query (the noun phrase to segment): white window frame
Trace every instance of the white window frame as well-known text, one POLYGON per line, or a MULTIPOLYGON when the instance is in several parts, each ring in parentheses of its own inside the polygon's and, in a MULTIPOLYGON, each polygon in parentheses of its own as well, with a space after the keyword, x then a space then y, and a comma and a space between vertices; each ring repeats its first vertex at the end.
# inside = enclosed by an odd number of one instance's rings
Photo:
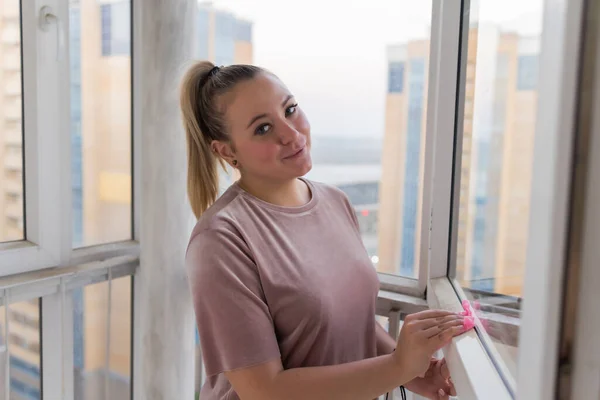
MULTIPOLYGON (((25 240, 0 244, 0 289, 3 304, 7 298, 9 304, 37 298, 41 298, 41 339, 43 344, 40 350, 43 394, 44 399, 73 399, 73 315, 72 290, 86 285, 107 281, 126 276, 134 276, 139 264, 139 202, 140 180, 139 145, 139 131, 132 131, 133 182, 132 211, 132 240, 75 249, 72 248, 72 204, 69 51, 69 0, 21 0, 24 160, 25 240), (42 7, 52 15, 46 20, 48 24, 43 26, 42 7)), ((135 316, 136 298, 135 293, 132 307, 132 324, 135 316)), ((132 345, 132 358, 136 354, 135 341, 132 345)), ((7 376, 10 370, 7 360, 7 376)))
MULTIPOLYGON (((597 344, 598 331, 600 327, 600 311, 598 307, 598 288, 600 284, 600 268, 598 268, 598 259, 600 259, 600 247, 597 242, 600 235, 600 78, 600 41, 597 40, 599 32, 597 30, 595 36, 590 35, 589 43, 595 43, 595 60, 589 62, 594 63, 591 74, 594 78, 594 86, 591 91, 590 98, 588 136, 588 153, 586 162, 582 162, 587 174, 587 179, 582 184, 585 188, 584 209, 581 215, 582 225, 581 243, 572 243, 581 251, 579 259, 579 267, 578 292, 575 299, 577 304, 575 326, 575 334, 573 347, 572 372, 570 386, 570 394, 572 399, 593 398, 600 398, 600 387, 598 379, 598 372, 600 368, 600 349, 597 344)), ((590 11, 588 18, 593 18, 594 13, 590 11)), ((595 1, 596 11, 599 3, 595 1)))
MULTIPOLYGON (((57 345, 41 347, 44 398, 72 398, 73 374, 72 302, 68 294, 73 288, 134 274, 139 262, 141 170, 140 165, 140 74, 136 74, 136 62, 141 51, 141 1, 132 0, 132 86, 133 240, 72 250, 71 180, 68 23, 69 0, 22 0, 24 128, 26 221, 27 237, 25 241, 0 244, 0 291, 12 302, 42 297, 42 342, 57 345), (46 32, 39 28, 39 10, 47 4, 62 23, 51 22, 46 32), (62 24, 63 46, 59 46, 58 26, 62 24)), ((543 399, 552 398, 557 352, 561 283, 565 243, 572 142, 581 22, 584 0, 553 0, 544 7, 544 29, 540 65, 544 65, 540 78, 538 119, 536 139, 536 178, 531 202, 550 206, 532 208, 528 266, 525 283, 526 301, 520 328, 520 374, 513 383, 480 328, 455 339, 443 351, 462 399, 511 399, 516 391, 520 398, 543 399)), ((465 71, 459 68, 461 45, 460 41, 463 5, 459 0, 433 1, 423 202, 422 227, 420 255, 419 280, 380 273, 381 286, 376 311, 393 319, 392 333, 397 334, 401 313, 411 313, 429 307, 459 310, 462 294, 446 275, 453 258, 448 248, 452 234, 451 197, 457 186, 453 184, 454 154, 448 150, 460 145, 460 117, 456 122, 456 105, 462 110, 464 99, 456 78, 465 71)), ((133 313, 133 392, 140 393, 140 381, 134 379, 134 372, 140 368, 139 349, 142 341, 138 313, 133 313)), ((134 296, 133 311, 140 307, 138 296, 134 296)), ((134 279, 134 288, 141 284, 134 279)))
POLYGON ((418 188, 422 191, 422 210, 420 222, 421 226, 420 235, 419 258, 419 267, 417 279, 410 278, 399 275, 387 273, 378 273, 379 278, 382 290, 398 293, 425 299, 428 284, 430 257, 430 231, 432 216, 430 213, 433 209, 432 204, 432 197, 433 193, 430 189, 433 178, 433 160, 435 148, 435 136, 430 124, 432 122, 430 106, 432 103, 432 97, 437 94, 431 80, 435 59, 432 53, 434 50, 434 41, 433 36, 441 22, 435 18, 435 11, 438 4, 439 0, 434 0, 432 6, 432 13, 429 62, 429 75, 427 101, 428 102, 427 121, 423 167, 423 179, 422 186, 418 188))
MULTIPOLYGON (((534 165, 535 178, 532 190, 532 206, 525 288, 525 302, 519 334, 519 376, 511 377, 479 322, 475 330, 454 339, 443 351, 461 399, 511 399, 518 393, 519 398, 540 399, 552 398, 555 388, 561 296, 561 280, 563 275, 571 164, 571 154, 574 131, 574 123, 583 0, 555 0, 544 4, 542 44, 534 165)), ((428 137, 435 137, 433 164, 432 203, 427 300, 430 307, 461 311, 460 301, 465 298, 458 284, 446 276, 455 262, 455 250, 447 247, 457 230, 457 221, 451 221, 452 192, 458 193, 460 175, 454 180, 453 169, 460 171, 460 152, 457 157, 447 149, 462 148, 462 111, 464 107, 464 87, 456 87, 457 77, 466 73, 466 42, 468 35, 468 23, 464 23, 462 45, 458 43, 462 15, 469 15, 469 1, 434 1, 431 41, 430 86, 428 113, 428 137)))

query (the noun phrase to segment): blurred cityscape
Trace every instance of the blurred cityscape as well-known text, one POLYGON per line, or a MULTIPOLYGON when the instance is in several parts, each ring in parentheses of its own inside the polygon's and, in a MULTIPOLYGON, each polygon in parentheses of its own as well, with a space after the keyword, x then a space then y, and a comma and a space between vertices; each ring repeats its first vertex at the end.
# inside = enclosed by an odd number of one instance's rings
MULTIPOLYGON (((458 222, 457 279, 467 288, 520 297, 526 256, 536 110, 539 37, 522 37, 494 26, 481 25, 470 28, 464 100, 463 142, 458 222)), ((337 186, 348 195, 357 213, 365 245, 375 267, 380 271, 415 278, 418 273, 421 226, 423 186, 423 163, 426 140, 429 41, 420 39, 387 46, 387 92, 385 96, 385 132, 374 132, 372 137, 314 136, 312 152, 314 167, 307 177, 337 186)), ((74 248, 131 238, 131 78, 130 1, 71 0, 69 28, 71 94, 71 139, 74 248)), ((114 280, 110 300, 106 283, 74 291, 74 369, 77 399, 102 399, 104 378, 110 379, 110 399, 129 399, 131 351, 131 278, 114 280), (106 336, 110 303, 111 332, 106 336), (110 356, 106 361, 106 349, 110 341, 110 356)), ((0 103, 0 241, 24 240, 24 203, 20 27, 19 0, 5 0, 0 3, 0 81, 2 88, 0 103)), ((10 332, 6 338, 4 312, 0 313, 0 343, 10 342, 11 399, 40 399, 40 321, 38 300, 10 305, 10 332)), ((197 59, 209 59, 219 65, 253 62, 253 23, 203 2, 197 10, 198 32, 197 59)), ((232 178, 223 176, 224 185, 232 178)))

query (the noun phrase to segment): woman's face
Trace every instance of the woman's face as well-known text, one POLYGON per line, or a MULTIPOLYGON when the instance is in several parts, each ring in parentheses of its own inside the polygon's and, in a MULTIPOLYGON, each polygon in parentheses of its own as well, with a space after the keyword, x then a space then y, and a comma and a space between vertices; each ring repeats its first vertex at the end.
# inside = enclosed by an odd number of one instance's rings
POLYGON ((239 83, 220 99, 220 106, 224 108, 226 128, 231 140, 231 144, 221 143, 216 144, 218 152, 227 160, 235 159, 243 179, 258 180, 275 183, 293 179, 305 175, 312 167, 310 152, 310 125, 304 113, 297 104, 293 96, 278 78, 263 72, 250 80, 239 83))

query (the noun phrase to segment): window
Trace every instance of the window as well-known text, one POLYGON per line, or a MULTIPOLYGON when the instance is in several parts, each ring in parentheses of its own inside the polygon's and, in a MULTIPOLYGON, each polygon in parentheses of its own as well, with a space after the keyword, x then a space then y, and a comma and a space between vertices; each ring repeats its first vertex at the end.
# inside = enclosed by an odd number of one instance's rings
POLYGON ((132 319, 131 296, 131 277, 125 277, 73 290, 73 329, 74 380, 75 400, 85 400, 93 398, 108 398, 118 400, 130 400, 131 386, 131 323, 132 319))
MULTIPOLYGON (((101 19, 100 23, 101 35, 101 50, 102 56, 112 56, 119 55, 130 56, 131 41, 130 32, 130 0, 118 2, 100 5, 100 13, 101 19)), ((87 1, 82 0, 83 4, 87 1)))
MULTIPOLYGON (((8 360, 10 375, 10 398, 21 399, 41 399, 41 365, 40 361, 41 351, 41 338, 39 298, 30 301, 26 301, 10 304, 7 311, 4 306, 0 308, 0 379, 4 382, 8 360)), ((2 390, 4 396, 4 384, 2 390)))
POLYGON ((404 85, 404 62, 390 62, 388 65, 389 76, 388 77, 388 93, 402 93, 404 85))
MULTIPOLYGON (((443 350, 452 367, 467 371, 454 377, 462 398, 553 398, 555 373, 536 377, 553 361, 559 328, 547 322, 560 311, 560 248, 569 238, 564 231, 574 156, 570 114, 575 108, 581 44, 571 32, 583 0, 560 0, 561 7, 542 9, 541 0, 490 2, 464 10, 460 2, 410 2, 403 0, 356 2, 340 10, 340 3, 306 0, 291 11, 289 4, 272 0, 221 0, 197 4, 196 56, 221 64, 252 63, 272 69, 292 89, 312 122, 314 168, 307 177, 340 187, 352 204, 368 254, 384 285, 400 291, 422 283, 416 296, 382 291, 377 311, 399 310, 397 303, 412 305, 401 313, 429 307, 455 309, 463 297, 471 300, 481 323, 443 350), (527 286, 527 307, 523 309, 524 272, 540 281, 533 293, 527 286), (474 370, 486 387, 474 389, 474 370), (543 365, 532 369, 530 358, 543 365)), ((131 27, 132 3, 141 9, 143 1, 101 0, 54 0, 52 6, 59 19, 44 18, 37 2, 6 0, 0 10, 0 297, 0 381, 11 399, 130 398, 132 389, 133 340, 133 273, 139 265, 139 248, 132 228, 139 198, 131 189, 140 174, 132 154, 132 66, 131 27)), ((390 332, 398 329, 400 310, 389 321, 390 332)), ((234 174, 222 174, 223 188, 237 178, 234 174)), ((153 45, 136 36, 148 49, 153 45)), ((198 384, 204 378, 199 367, 198 384)))
POLYGON ((246 42, 251 43, 252 41, 252 23, 248 21, 238 20, 237 21, 237 30, 236 41, 242 42, 246 42))
POLYGON ((220 65, 228 65, 234 63, 235 51, 235 45, 237 37, 237 21, 235 16, 225 11, 216 10, 214 11, 215 19, 215 29, 214 33, 215 37, 215 64, 220 65))
MULTIPOLYGON (((112 296, 118 298, 118 307, 112 307, 111 346, 103 346, 109 355, 106 371, 126 388, 127 395, 110 398, 129 398, 131 347, 129 338, 131 329, 131 275, 138 262, 138 246, 132 241, 131 154, 130 12, 128 3, 121 1, 100 4, 95 0, 61 0, 44 8, 32 1, 3 1, 0 13, 0 227, 0 372, 1 399, 55 399, 69 397, 73 386, 72 361, 77 348, 73 343, 75 308, 89 310, 94 321, 94 307, 74 301, 73 291, 85 292, 84 286, 112 279, 112 296)), ((99 349, 104 343, 93 343, 99 349)), ((77 353, 85 361, 85 353, 77 353)), ((87 336, 78 341, 85 343, 87 336)))
POLYGON ((131 103, 130 62, 131 58, 130 33, 130 1, 122 1, 106 4, 100 4, 93 0, 83 0, 77 4, 72 2, 69 11, 70 24, 69 41, 70 48, 71 140, 71 155, 73 218, 73 247, 80 247, 118 241, 130 240, 132 235, 131 192, 131 103), (83 45, 88 37, 93 37, 93 31, 102 33, 101 49, 83 45), (101 15, 99 22, 95 15, 101 15))
POLYGON ((23 161, 24 155, 22 146, 23 142, 22 127, 22 98, 21 91, 22 83, 20 62, 21 42, 21 19, 19 13, 20 0, 10 0, 3 4, 0 14, 0 154, 0 187, 3 193, 0 197, 0 242, 14 241, 24 239, 23 223, 24 219, 24 204, 23 200, 24 184, 20 173, 23 169, 23 161))
MULTIPOLYGON (((421 202, 425 143, 428 64, 431 2, 420 3, 417 8, 410 2, 387 1, 377 6, 362 5, 346 9, 351 13, 340 19, 338 5, 327 6, 315 1, 303 4, 296 18, 266 18, 266 16, 288 15, 285 5, 262 0, 245 6, 238 2, 220 1, 218 5, 200 4, 199 11, 200 58, 204 56, 218 64, 239 63, 254 63, 265 66, 280 76, 295 94, 311 122, 313 168, 307 178, 338 186, 348 194, 359 218, 366 246, 379 271, 414 278, 418 277, 422 215, 421 202), (381 29, 355 30, 367 20, 378 21, 381 29), (281 31, 294 31, 293 44, 288 44, 281 31), (236 22, 238 27, 244 26, 244 32, 255 31, 255 35, 240 35, 240 29, 235 30, 236 22), (334 31, 330 28, 332 19, 340 22, 334 31), (398 204, 406 204, 403 209, 398 210, 398 204), (406 7, 411 7, 411 13, 406 13, 406 7)), ((230 183, 234 178, 223 178, 224 185, 230 183)))
POLYGON ((538 76, 538 56, 534 54, 528 54, 526 55, 520 55, 518 59, 518 71, 517 86, 518 90, 527 90, 531 91, 535 90, 537 86, 538 76))
MULTIPOLYGON (((523 91, 535 90, 537 83, 537 54, 541 32, 542 1, 532 0, 527 3, 532 12, 529 24, 512 26, 497 17, 492 5, 481 4, 478 16, 475 8, 471 8, 472 18, 480 17, 479 23, 470 23, 467 59, 474 61, 473 67, 477 72, 467 72, 464 86, 474 88, 465 92, 463 126, 471 128, 462 130, 461 168, 455 172, 460 178, 460 190, 455 201, 459 202, 458 221, 457 240, 451 245, 456 247, 455 269, 451 272, 468 298, 473 300, 501 359, 512 376, 516 378, 521 309, 529 232, 534 153, 534 137, 536 130, 537 97, 523 91), (532 29, 538 32, 531 34, 532 29)), ((513 8, 512 20, 517 20, 522 12, 520 8, 513 8)))

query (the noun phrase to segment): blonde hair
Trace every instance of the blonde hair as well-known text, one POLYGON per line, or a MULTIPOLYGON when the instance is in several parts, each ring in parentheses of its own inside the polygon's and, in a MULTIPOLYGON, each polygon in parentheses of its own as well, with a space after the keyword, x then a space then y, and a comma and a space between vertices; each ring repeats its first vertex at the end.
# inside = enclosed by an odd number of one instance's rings
POLYGON ((193 212, 197 218, 213 204, 217 197, 219 189, 218 170, 218 164, 225 168, 224 161, 217 156, 211 149, 211 142, 215 140, 229 142, 223 119, 223 110, 219 110, 217 106, 217 99, 230 90, 239 82, 251 79, 264 70, 259 67, 241 64, 224 67, 217 67, 208 60, 194 63, 187 71, 182 82, 180 98, 180 103, 187 144, 188 171, 187 184, 188 196, 193 212))

